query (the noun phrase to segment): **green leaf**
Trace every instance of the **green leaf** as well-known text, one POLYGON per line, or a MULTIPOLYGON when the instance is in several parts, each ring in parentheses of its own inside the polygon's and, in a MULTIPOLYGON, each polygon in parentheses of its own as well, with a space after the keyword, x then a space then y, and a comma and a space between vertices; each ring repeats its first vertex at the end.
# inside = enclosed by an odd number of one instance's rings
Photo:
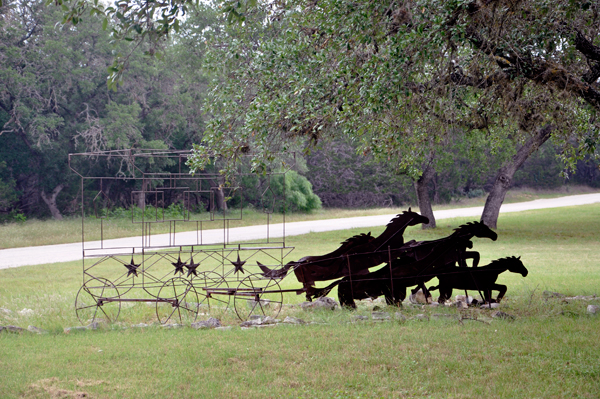
POLYGON ((106 18, 104 18, 102 24, 102 28, 103 30, 107 30, 108 24, 108 19, 106 18))

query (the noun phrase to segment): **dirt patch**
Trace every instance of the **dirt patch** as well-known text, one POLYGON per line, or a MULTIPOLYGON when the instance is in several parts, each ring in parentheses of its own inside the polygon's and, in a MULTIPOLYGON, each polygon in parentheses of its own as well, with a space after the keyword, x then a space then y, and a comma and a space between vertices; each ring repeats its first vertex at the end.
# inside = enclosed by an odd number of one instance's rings
MULTIPOLYGON (((81 391, 77 391, 61 388, 60 386, 64 384, 56 377, 45 379, 43 379, 31 384, 24 393, 22 397, 30 399, 35 398, 67 399, 75 399, 92 398, 87 392, 81 391)), ((83 380, 77 380, 76 385, 80 387, 91 386, 102 384, 105 381, 83 380)))
POLYGON ((80 387, 93 386, 100 385, 104 383, 106 382, 102 380, 89 380, 83 379, 81 380, 77 379, 76 385, 80 387))

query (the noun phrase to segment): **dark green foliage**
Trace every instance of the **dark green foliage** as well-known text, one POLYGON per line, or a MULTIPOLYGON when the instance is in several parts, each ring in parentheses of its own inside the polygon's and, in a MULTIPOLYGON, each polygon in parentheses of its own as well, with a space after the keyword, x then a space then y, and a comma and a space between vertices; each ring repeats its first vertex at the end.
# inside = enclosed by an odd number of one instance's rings
POLYGON ((513 182, 513 186, 518 187, 522 186, 543 189, 554 189, 559 187, 565 183, 565 178, 561 176, 563 168, 557 156, 558 148, 550 143, 546 143, 544 146, 540 147, 536 153, 532 154, 519 171, 516 171, 513 182))
POLYGON ((0 161, 0 213, 6 213, 10 211, 16 203, 18 199, 18 194, 16 190, 16 185, 15 181, 7 169, 5 161, 0 161))
POLYGON ((307 157, 307 165, 310 171, 307 175, 313 186, 314 191, 321 199, 325 207, 354 208, 397 206, 415 202, 411 179, 406 176, 394 173, 394 167, 388 164, 374 162, 371 156, 357 153, 357 146, 343 140, 338 140, 322 145, 320 149, 312 152, 307 157))
MULTIPOLYGON (((384 162, 376 163, 369 156, 358 153, 356 146, 344 141, 334 141, 322 146, 307 156, 308 177, 312 184, 315 192, 321 199, 324 207, 357 208, 392 206, 399 206, 416 203, 412 180, 408 176, 395 173, 393 164, 384 162)), ((461 198, 474 198, 486 196, 501 161, 498 156, 491 155, 489 151, 473 152, 468 151, 464 152, 458 151, 459 146, 452 146, 446 155, 448 162, 438 163, 435 176, 429 187, 429 193, 435 204, 442 204, 461 198)), ((595 187, 600 187, 600 169, 596 160, 588 159, 579 163, 576 172, 570 175, 568 179, 562 176, 563 166, 559 158, 560 148, 552 143, 547 143, 534 153, 515 175, 512 187, 526 187, 536 189, 554 189, 566 184, 580 184, 595 187)))
POLYGON ((265 177, 253 174, 242 176, 238 184, 244 191, 239 190, 227 204, 231 207, 238 207, 242 205, 241 196, 243 196, 243 206, 248 207, 267 212, 310 212, 321 208, 321 199, 313 192, 312 185, 307 178, 301 175, 293 169, 284 173, 273 173, 272 175, 265 177))
MULTIPOLYGON (((67 168, 68 153, 126 148, 157 148, 186 149, 200 139, 203 129, 199 106, 204 89, 204 80, 196 73, 177 67, 202 54, 190 52, 170 43, 166 48, 169 63, 143 55, 148 45, 130 47, 125 43, 111 44, 110 33, 102 29, 102 18, 85 15, 85 23, 78 23, 76 29, 69 25, 61 29, 56 25, 63 13, 55 6, 44 7, 44 0, 12 0, 5 2, 0 11, 0 120, 0 155, 15 182, 20 198, 16 206, 28 215, 48 216, 48 207, 41 198, 43 192, 49 195, 55 188, 63 187, 56 199, 57 211, 66 215, 79 211, 79 178, 67 168), (109 92, 106 85, 106 69, 113 61, 114 54, 127 53, 127 79, 117 91, 109 92)), ((110 202, 115 206, 130 207, 134 182, 115 184, 110 192, 110 202)), ((84 169, 96 175, 113 175, 119 171, 119 165, 95 164, 92 159, 84 169)), ((148 171, 168 170, 168 165, 142 165, 148 171)), ((90 193, 97 193, 101 187, 89 187, 90 193)))
POLYGON ((577 163, 577 168, 575 173, 570 177, 570 181, 579 184, 586 185, 597 188, 600 187, 600 164, 599 160, 588 156, 583 159, 577 163))
POLYGON ((287 212, 309 212, 321 208, 321 201, 317 195, 313 193, 311 183, 303 176, 292 170, 283 175, 279 174, 275 176, 271 179, 271 189, 276 197, 282 198, 285 196, 286 200, 284 204, 281 200, 276 205, 279 211, 284 210, 287 212))

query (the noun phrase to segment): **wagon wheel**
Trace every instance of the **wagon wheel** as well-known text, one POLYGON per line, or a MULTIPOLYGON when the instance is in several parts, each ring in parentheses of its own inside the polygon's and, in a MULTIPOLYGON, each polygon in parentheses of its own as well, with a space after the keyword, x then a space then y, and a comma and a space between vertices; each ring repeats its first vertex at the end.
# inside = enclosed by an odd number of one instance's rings
POLYGON ((230 298, 229 291, 229 285, 223 277, 216 272, 208 271, 199 274, 191 280, 194 287, 199 293, 199 307, 198 311, 201 313, 207 314, 214 318, 221 319, 225 313, 229 305, 230 298))
POLYGON ((158 291, 156 306, 156 312, 158 319, 161 324, 165 324, 172 319, 178 320, 180 324, 194 322, 197 317, 199 305, 199 297, 193 285, 189 280, 179 277, 175 277, 166 281, 158 291))
POLYGON ((244 321, 254 314, 262 316, 267 316, 276 317, 279 313, 282 307, 283 297, 279 283, 275 279, 263 277, 261 274, 251 274, 243 279, 239 284, 234 294, 234 308, 239 318, 244 321))
POLYGON ((110 323, 116 321, 120 312, 121 305, 119 292, 114 284, 105 278, 92 278, 84 283, 79 290, 76 296, 75 305, 75 309, 78 320, 83 324, 88 324, 98 320, 103 320, 110 323))

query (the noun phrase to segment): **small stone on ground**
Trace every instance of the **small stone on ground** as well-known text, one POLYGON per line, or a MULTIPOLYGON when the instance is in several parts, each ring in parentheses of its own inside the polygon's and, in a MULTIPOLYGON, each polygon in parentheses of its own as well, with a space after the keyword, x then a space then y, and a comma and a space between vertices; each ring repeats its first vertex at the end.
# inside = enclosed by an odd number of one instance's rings
POLYGON ((566 295, 557 292, 545 291, 544 290, 542 294, 544 298, 564 298, 565 296, 566 295))
POLYGON ((493 318, 498 318, 508 320, 514 320, 515 318, 515 316, 509 314, 501 311, 496 311, 491 314, 492 319, 493 318))
POLYGON ((372 312, 371 316, 373 320, 388 320, 391 318, 389 314, 385 312, 372 312))
POLYGON ((337 306, 339 309, 339 305, 334 299, 327 297, 319 297, 316 301, 312 302, 304 302, 300 304, 301 308, 306 310, 307 309, 327 309, 334 310, 337 306))
POLYGON ((394 315, 394 318, 399 321, 406 321, 406 317, 400 312, 396 312, 394 315))
POLYGON ((222 326, 220 320, 211 317, 207 320, 198 321, 193 323, 191 323, 191 327, 197 329, 208 329, 220 327, 222 326))
POLYGON ((232 328, 232 326, 219 326, 221 327, 216 327, 215 330, 231 330, 232 328))
POLYGON ((500 306, 499 303, 493 303, 489 304, 485 304, 481 305, 481 308, 484 309, 496 309, 500 306))
POLYGON ((299 324, 303 325, 304 324, 308 324, 302 319, 290 316, 287 316, 283 321, 283 323, 290 324, 294 324, 298 325, 299 324))
POLYGON ((31 325, 29 325, 27 329, 28 331, 39 334, 44 334, 48 333, 48 332, 35 326, 31 325))

